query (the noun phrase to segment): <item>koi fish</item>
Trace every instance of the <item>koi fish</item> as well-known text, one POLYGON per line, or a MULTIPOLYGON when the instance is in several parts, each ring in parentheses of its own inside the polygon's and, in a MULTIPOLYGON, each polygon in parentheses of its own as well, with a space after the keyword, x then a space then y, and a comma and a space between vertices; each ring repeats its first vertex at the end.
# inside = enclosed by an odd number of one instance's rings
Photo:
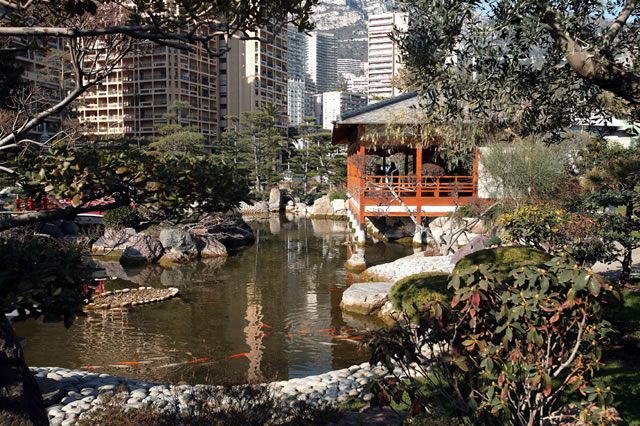
POLYGON ((136 361, 127 361, 125 362, 119 362, 115 363, 123 366, 136 365, 140 363, 136 361))
POLYGON ((188 361, 186 362, 190 364, 196 363, 203 362, 210 360, 209 359, 209 358, 199 358, 201 359, 196 359, 188 361))
POLYGON ((263 323, 262 326, 263 327, 270 328, 274 328, 271 326, 263 323))
POLYGON ((102 368, 102 366, 98 366, 86 365, 87 366, 82 366, 79 368, 84 369, 91 369, 102 368))
POLYGON ((300 334, 287 334, 286 337, 295 337, 299 335, 300 334))
POLYGON ((337 330, 334 328, 328 328, 330 329, 324 329, 318 331, 320 332, 334 332, 337 330))
POLYGON ((235 358, 244 357, 249 355, 248 351, 247 353, 241 353, 232 355, 227 357, 226 359, 231 359, 235 358))
POLYGON ((311 331, 309 330, 299 330, 298 333, 311 333, 311 331))

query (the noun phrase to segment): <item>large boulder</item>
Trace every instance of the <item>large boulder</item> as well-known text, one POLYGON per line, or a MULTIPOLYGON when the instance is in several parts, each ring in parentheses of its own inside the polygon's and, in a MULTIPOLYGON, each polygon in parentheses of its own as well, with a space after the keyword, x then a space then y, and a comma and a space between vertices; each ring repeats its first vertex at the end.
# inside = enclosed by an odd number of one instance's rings
POLYGON ((165 251, 170 252, 192 253, 197 254, 196 242, 193 239, 190 233, 182 229, 164 229, 160 232, 159 239, 165 251))
POLYGON ((125 266, 143 265, 155 262, 164 254, 164 249, 160 241, 146 234, 140 233, 129 239, 129 244, 120 257, 120 262, 125 266))
POLYGON ((197 249, 200 256, 202 258, 223 257, 228 256, 227 248, 212 235, 207 233, 197 233, 192 236, 196 244, 197 249))
POLYGON ((208 214, 203 216, 197 226, 192 229, 192 234, 209 234, 221 243, 228 249, 242 246, 252 244, 255 240, 252 229, 240 216, 217 214, 208 214))
POLYGON ((331 202, 333 214, 333 215, 340 216, 345 216, 347 215, 346 204, 344 199, 336 199, 332 201, 331 202))
POLYGON ((107 228, 104 233, 92 246, 91 250, 92 254, 102 254, 109 253, 120 256, 124 250, 130 245, 132 240, 136 235, 136 231, 132 228, 119 229, 107 228))
POLYGON ((269 210, 272 212, 277 212, 281 210, 282 206, 282 195, 280 189, 277 187, 272 187, 270 192, 269 203, 269 210))
POLYGON ((364 315, 368 315, 379 309, 388 301, 389 293, 394 283, 388 282, 369 282, 367 283, 357 283, 352 285, 343 293, 342 300, 340 304, 341 308, 345 310, 364 315))
POLYGON ((334 213, 331 201, 327 195, 319 198, 314 202, 313 207, 311 213, 312 217, 315 216, 322 216, 320 217, 329 216, 333 216, 334 213))
POLYGON ((455 265, 460 260, 464 257, 472 253, 485 249, 485 243, 489 240, 490 236, 488 235, 479 235, 471 240, 470 242, 455 252, 451 259, 451 263, 455 265))

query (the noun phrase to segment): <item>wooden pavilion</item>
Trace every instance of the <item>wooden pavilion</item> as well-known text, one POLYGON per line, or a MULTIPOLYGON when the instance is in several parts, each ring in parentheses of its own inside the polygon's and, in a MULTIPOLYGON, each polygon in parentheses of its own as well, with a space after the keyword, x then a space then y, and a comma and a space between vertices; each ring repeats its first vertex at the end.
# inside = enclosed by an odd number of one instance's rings
POLYGON ((334 124, 332 135, 332 144, 344 144, 348 146, 348 204, 351 218, 355 218, 361 231, 358 240, 364 239, 364 221, 366 216, 409 216, 409 211, 420 224, 423 217, 446 215, 454 210, 456 203, 462 206, 478 195, 478 158, 476 150, 472 170, 462 170, 450 175, 445 173, 442 160, 438 156, 435 147, 436 141, 431 138, 425 141, 415 129, 419 126, 419 114, 420 108, 416 91, 382 101, 342 115, 334 124), (392 162, 397 163, 394 168, 397 172, 387 175, 392 162), (398 131, 389 132, 390 121, 398 131))

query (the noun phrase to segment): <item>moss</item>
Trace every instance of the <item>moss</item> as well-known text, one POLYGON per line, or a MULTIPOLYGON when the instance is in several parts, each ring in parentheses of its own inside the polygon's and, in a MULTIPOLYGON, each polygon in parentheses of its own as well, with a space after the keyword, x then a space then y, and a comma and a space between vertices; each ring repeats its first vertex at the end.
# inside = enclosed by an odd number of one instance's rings
POLYGON ((416 307, 420 308, 424 303, 438 299, 444 301, 449 302, 453 294, 452 290, 448 288, 449 274, 440 272, 428 272, 408 276, 396 282, 391 289, 389 297, 394 309, 403 311, 411 321, 417 321, 417 312, 416 307))
POLYGON ((507 274, 514 268, 522 266, 532 266, 541 265, 550 260, 553 256, 538 250, 526 247, 500 247, 502 248, 486 249, 472 253, 462 258, 456 265, 454 271, 458 270, 462 270, 471 266, 483 264, 490 264, 495 265, 497 271, 507 274))

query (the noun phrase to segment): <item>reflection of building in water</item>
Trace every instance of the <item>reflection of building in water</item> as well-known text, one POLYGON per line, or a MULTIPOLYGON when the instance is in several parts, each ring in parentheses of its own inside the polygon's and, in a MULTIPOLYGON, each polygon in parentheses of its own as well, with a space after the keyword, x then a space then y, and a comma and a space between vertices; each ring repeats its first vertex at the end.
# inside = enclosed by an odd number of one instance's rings
POLYGON ((249 360, 249 367, 247 373, 247 378, 249 383, 262 382, 264 378, 260 368, 264 349, 262 342, 264 335, 262 329, 263 319, 260 290, 256 288, 255 282, 251 282, 246 285, 247 298, 246 319, 248 323, 244 330, 246 338, 246 342, 250 349, 247 357, 249 360))

